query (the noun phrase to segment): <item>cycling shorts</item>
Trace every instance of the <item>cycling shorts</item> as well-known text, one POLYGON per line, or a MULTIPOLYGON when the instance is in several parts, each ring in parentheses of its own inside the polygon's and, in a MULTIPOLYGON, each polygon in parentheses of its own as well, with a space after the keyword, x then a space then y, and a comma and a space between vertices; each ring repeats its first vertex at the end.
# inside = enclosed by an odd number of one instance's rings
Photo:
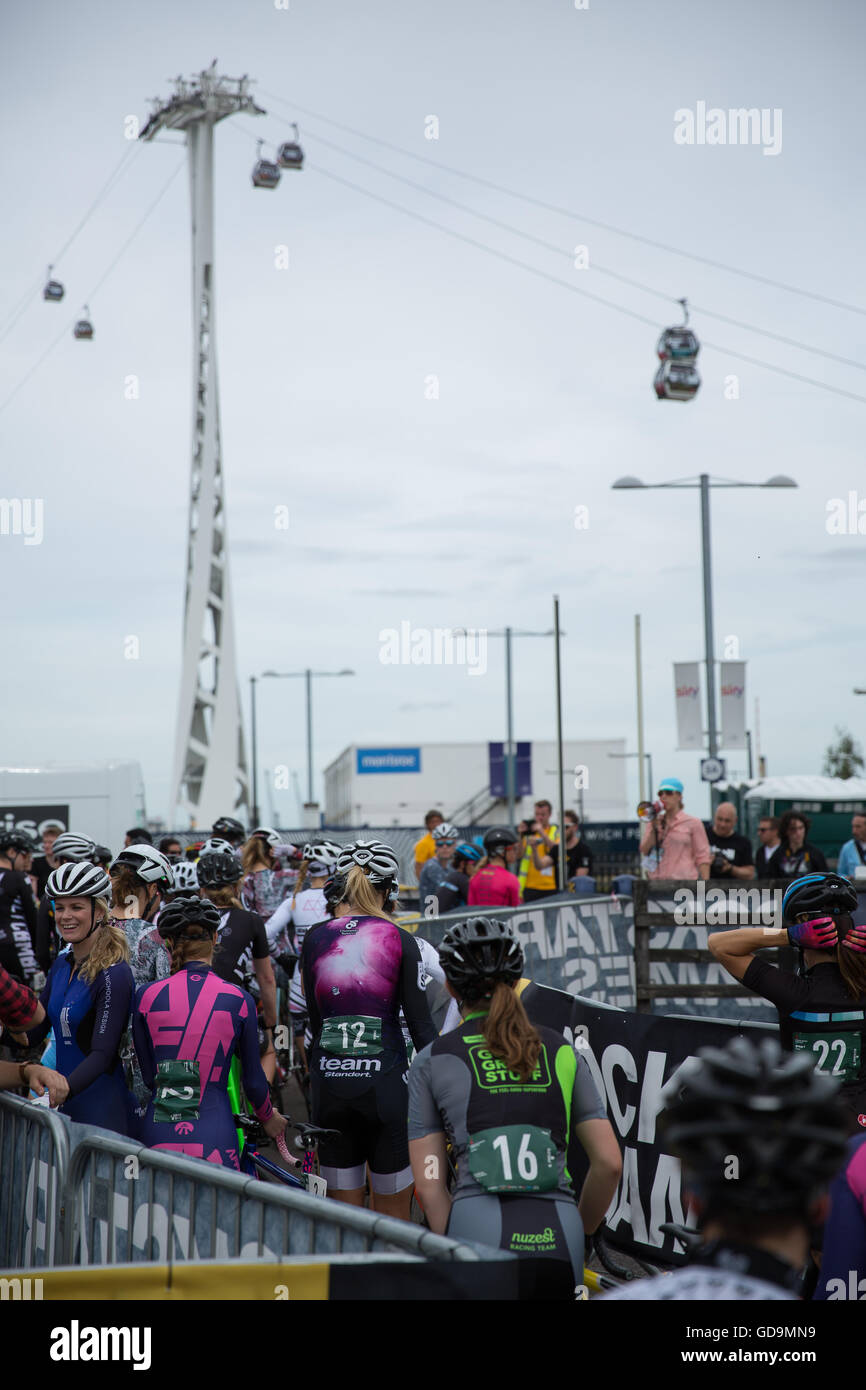
POLYGON ((523 1195, 497 1196, 486 1194, 458 1198, 452 1205, 447 1234, 449 1238, 476 1241, 492 1247, 504 1249, 521 1256, 518 1278, 521 1298, 554 1298, 573 1299, 575 1286, 583 1283, 584 1259, 584 1232, 577 1204, 566 1196, 550 1199, 523 1195))
POLYGON ((393 1194, 411 1185, 412 1180, 408 1144, 408 1093, 405 1070, 398 1062, 378 1075, 374 1084, 364 1085, 360 1091, 350 1089, 358 1083, 353 1079, 325 1079, 318 1065, 322 1054, 317 1050, 311 1070, 311 1120, 317 1125, 339 1131, 339 1139, 321 1142, 319 1147, 320 1169, 330 1186, 338 1190, 355 1190, 364 1186, 368 1164, 372 1191, 393 1194))

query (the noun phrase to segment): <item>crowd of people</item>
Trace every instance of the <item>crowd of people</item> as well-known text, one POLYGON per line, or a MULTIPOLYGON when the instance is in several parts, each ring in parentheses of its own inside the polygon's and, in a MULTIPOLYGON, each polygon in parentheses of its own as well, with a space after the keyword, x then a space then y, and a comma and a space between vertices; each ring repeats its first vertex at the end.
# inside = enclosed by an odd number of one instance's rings
MULTIPOLYGON (((434 946, 424 938, 424 916, 410 929, 399 920, 400 864, 392 847, 376 840, 285 845, 276 831, 224 817, 193 847, 133 830, 115 856, 77 832, 46 833, 41 850, 21 830, 0 831, 0 1087, 32 1095, 77 1121, 115 1130, 148 1146, 233 1168, 240 1166, 230 1087, 233 1074, 268 1137, 282 1136, 282 1072, 272 1036, 282 989, 309 1074, 311 1120, 328 1131, 319 1153, 330 1198, 408 1221, 414 1192, 431 1230, 518 1253, 521 1298, 572 1297, 623 1172, 620 1146, 585 1055, 534 1015, 520 940, 501 910, 558 893, 561 846, 548 802, 517 828, 491 827, 477 845, 433 812, 415 852, 421 902, 444 915, 465 904, 434 946)), ((866 1272, 866 930, 853 923, 857 895, 847 877, 815 869, 793 876, 783 904, 785 928, 739 928, 711 935, 708 947, 731 976, 778 1006, 780 1035, 709 1050, 665 1088, 660 1126, 669 1151, 680 1156, 700 1233, 687 1270, 620 1291, 615 1298, 832 1298, 844 1271, 866 1272), (795 977, 756 955, 761 947, 785 944, 800 951, 802 970, 795 977), (718 1155, 738 1156, 740 1181, 725 1182, 718 1155)), ((712 826, 719 872, 748 877, 734 817, 722 806, 712 826)), ((693 828, 682 823, 682 792, 663 782, 660 792, 677 854, 698 843, 693 828)), ((567 876, 589 878, 593 859, 582 843, 576 814, 564 826, 567 876)))

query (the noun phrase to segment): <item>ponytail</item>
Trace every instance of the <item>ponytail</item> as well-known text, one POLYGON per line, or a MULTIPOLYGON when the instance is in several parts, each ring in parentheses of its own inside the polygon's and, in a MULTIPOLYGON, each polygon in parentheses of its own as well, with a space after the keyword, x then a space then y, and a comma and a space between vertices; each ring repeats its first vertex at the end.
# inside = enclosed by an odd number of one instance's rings
POLYGON ((294 910, 295 905, 298 894, 303 891, 308 874, 309 862, 304 860, 299 869, 294 889, 292 901, 292 910, 294 910))
POLYGON ((862 952, 844 948, 844 937, 854 924, 849 914, 839 914, 835 919, 840 940, 835 952, 835 959, 849 996, 858 1000, 866 996, 866 956, 862 952))
POLYGON ((489 1001, 489 1009, 482 1022, 482 1033, 491 1053, 503 1062, 509 1071, 516 1073, 524 1084, 530 1080, 536 1067, 542 1046, 541 1038, 529 1019, 524 1007, 513 986, 499 979, 490 993, 464 999, 464 1005, 469 1007, 489 1001))
POLYGON ((394 919, 386 909, 387 897, 383 902, 385 885, 372 884, 362 868, 354 864, 348 873, 343 902, 360 915, 376 917, 394 923, 394 919))
POLYGON ((171 975, 176 974, 190 959, 213 959, 214 935, 203 926, 196 924, 192 924, 184 928, 183 934, 175 937, 171 943, 171 975))

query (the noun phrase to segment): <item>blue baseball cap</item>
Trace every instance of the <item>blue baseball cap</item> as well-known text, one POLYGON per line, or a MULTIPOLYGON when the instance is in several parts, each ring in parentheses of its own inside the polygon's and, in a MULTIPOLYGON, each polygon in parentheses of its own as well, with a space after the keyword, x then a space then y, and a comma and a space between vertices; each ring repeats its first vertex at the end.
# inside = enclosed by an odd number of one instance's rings
POLYGON ((682 794, 684 789, 682 781, 674 777, 671 777, 660 780, 658 791, 672 791, 682 794))

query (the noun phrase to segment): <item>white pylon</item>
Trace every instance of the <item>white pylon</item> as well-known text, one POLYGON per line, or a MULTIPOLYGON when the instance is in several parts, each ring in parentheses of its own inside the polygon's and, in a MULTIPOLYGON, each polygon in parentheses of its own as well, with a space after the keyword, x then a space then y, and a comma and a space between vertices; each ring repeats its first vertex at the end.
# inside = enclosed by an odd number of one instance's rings
POLYGON ((192 235, 193 386, 191 479, 182 668, 169 815, 186 816, 199 827, 209 827, 218 816, 239 812, 248 815, 249 789, 236 666, 234 621, 230 581, 220 430, 214 302, 213 174, 213 131, 215 123, 235 113, 265 114, 248 93, 248 78, 233 79, 217 76, 215 63, 189 81, 177 77, 174 97, 154 109, 139 138, 148 142, 163 128, 185 132, 189 163, 192 235))

